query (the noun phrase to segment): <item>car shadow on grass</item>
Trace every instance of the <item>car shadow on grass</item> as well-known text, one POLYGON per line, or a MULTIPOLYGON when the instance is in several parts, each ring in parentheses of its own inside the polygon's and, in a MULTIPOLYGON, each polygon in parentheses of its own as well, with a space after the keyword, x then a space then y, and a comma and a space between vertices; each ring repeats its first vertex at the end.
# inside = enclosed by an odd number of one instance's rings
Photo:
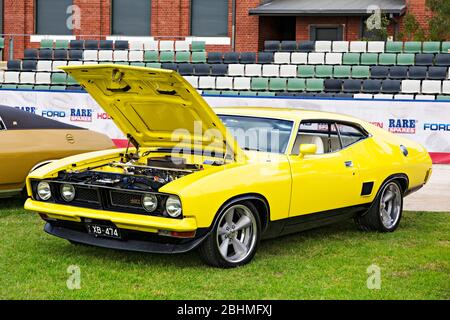
MULTIPOLYGON (((166 254, 144 253, 111 249, 98 247, 87 245, 72 244, 59 238, 60 242, 58 246, 52 246, 46 245, 45 250, 49 249, 49 254, 56 255, 82 256, 87 261, 100 261, 123 263, 128 263, 132 264, 137 263, 154 267, 165 267, 170 266, 180 268, 205 268, 197 249, 187 253, 175 254, 166 254)), ((302 245, 306 243, 312 244, 326 241, 330 242, 342 239, 347 239, 354 233, 358 233, 355 225, 350 220, 332 225, 318 228, 272 239, 262 241, 258 250, 257 257, 254 262, 262 261, 266 258, 276 255, 292 254, 293 251, 302 250, 302 245)))
POLYGON ((24 203, 25 202, 23 198, 19 197, 12 197, 14 198, 10 198, 0 199, 0 217, 6 217, 11 215, 16 214, 23 209, 24 203))

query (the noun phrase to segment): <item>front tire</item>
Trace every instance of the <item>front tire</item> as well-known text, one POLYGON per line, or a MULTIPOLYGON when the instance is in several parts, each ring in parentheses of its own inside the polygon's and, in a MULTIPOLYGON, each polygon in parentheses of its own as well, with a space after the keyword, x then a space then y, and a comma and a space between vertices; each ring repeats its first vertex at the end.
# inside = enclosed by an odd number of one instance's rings
POLYGON ((355 218, 355 222, 361 230, 366 231, 393 232, 398 228, 401 219, 403 208, 403 193, 400 184, 394 180, 385 184, 382 188, 374 203, 367 213, 362 216, 355 218))
POLYGON ((219 215, 213 229, 208 237, 200 247, 200 253, 204 261, 211 266, 223 268, 231 268, 241 266, 250 262, 254 256, 260 241, 261 227, 261 222, 256 208, 249 200, 244 202, 232 204, 224 209, 219 215))

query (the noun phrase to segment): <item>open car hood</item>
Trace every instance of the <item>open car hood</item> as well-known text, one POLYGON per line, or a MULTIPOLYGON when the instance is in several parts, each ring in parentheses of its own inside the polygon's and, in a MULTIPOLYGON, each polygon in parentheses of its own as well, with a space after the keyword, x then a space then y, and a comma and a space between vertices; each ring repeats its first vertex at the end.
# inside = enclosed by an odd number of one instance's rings
POLYGON ((79 82, 96 101, 112 118, 115 123, 130 140, 139 147, 180 148, 213 152, 228 160, 236 160, 244 154, 233 137, 228 132, 225 126, 207 103, 199 94, 184 78, 174 71, 109 64, 85 66, 70 66, 61 68, 79 82))

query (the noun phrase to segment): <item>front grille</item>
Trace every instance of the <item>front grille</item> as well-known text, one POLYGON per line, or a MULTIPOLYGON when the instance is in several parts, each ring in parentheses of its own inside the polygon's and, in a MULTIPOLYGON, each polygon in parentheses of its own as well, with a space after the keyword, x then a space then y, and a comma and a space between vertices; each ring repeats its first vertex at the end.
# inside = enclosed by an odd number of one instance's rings
POLYGON ((137 208, 142 209, 142 194, 131 193, 127 193, 114 191, 110 191, 111 206, 115 206, 129 208, 137 208))
POLYGON ((93 204, 99 204, 100 202, 98 191, 97 189, 86 188, 77 186, 75 187, 76 195, 74 201, 81 202, 85 202, 93 204))

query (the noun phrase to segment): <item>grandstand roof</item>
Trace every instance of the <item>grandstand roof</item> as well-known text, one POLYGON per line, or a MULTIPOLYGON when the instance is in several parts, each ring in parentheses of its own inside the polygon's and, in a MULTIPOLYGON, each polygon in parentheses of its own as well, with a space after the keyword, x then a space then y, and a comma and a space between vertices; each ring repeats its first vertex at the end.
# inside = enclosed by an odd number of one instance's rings
POLYGON ((249 13, 255 15, 296 15, 300 16, 317 15, 365 15, 372 11, 374 6, 381 8, 382 12, 401 15, 401 14, 405 13, 406 7, 405 0, 319 0, 274 0, 262 4, 256 8, 249 10, 249 13))

